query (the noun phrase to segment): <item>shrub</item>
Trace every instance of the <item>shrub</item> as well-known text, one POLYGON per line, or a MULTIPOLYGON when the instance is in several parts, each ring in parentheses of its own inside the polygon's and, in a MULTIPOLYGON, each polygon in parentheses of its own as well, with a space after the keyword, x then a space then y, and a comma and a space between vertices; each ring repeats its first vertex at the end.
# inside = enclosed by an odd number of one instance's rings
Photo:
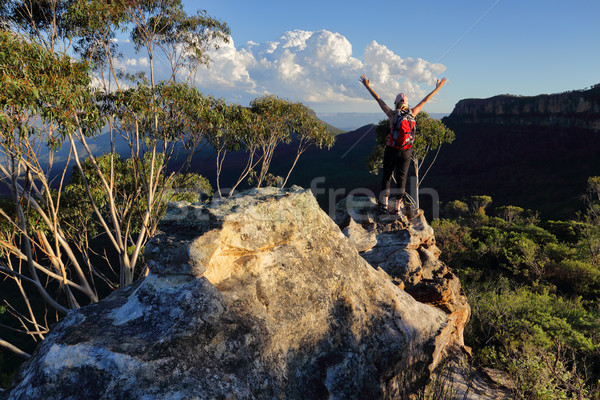
POLYGON ((597 309, 587 310, 580 298, 568 300, 543 288, 537 291, 524 286, 513 288, 508 278, 502 278, 497 281, 473 286, 468 291, 469 301, 473 310, 471 323, 465 331, 465 339, 468 344, 473 346, 475 356, 481 362, 507 371, 513 376, 523 397, 539 399, 571 398, 574 394, 583 392, 584 376, 577 371, 584 370, 583 360, 594 355, 599 344, 598 332, 600 315, 597 309))
POLYGON ((461 225, 460 223, 445 219, 437 219, 432 222, 432 226, 435 232, 436 241, 439 247, 444 249, 442 255, 444 261, 452 265, 460 264, 468 257, 465 257, 468 250, 472 245, 472 240, 470 234, 470 229, 461 225))
POLYGON ((443 215, 449 218, 458 218, 467 216, 469 213, 469 208, 467 204, 459 200, 454 200, 444 205, 443 210, 443 215))

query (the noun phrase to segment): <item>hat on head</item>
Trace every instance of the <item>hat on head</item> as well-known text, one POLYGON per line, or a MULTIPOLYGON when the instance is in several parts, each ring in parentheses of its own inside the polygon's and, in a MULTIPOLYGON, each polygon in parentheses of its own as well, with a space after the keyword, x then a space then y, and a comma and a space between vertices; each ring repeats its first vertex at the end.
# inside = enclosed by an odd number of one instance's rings
POLYGON ((408 102, 407 97, 404 93, 399 93, 396 98, 394 104, 401 103, 401 102, 406 103, 408 102))

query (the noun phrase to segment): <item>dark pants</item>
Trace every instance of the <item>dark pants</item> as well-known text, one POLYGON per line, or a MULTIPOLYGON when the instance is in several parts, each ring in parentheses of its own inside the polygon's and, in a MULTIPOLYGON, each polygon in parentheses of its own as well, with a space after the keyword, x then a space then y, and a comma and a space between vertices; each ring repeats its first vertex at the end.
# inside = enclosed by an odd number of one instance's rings
POLYGON ((406 183, 411 159, 412 147, 404 150, 394 148, 390 146, 386 146, 384 153, 382 182, 381 187, 380 199, 390 196, 390 188, 392 173, 396 171, 395 177, 396 179, 397 187, 393 194, 397 199, 401 199, 404 196, 406 183))

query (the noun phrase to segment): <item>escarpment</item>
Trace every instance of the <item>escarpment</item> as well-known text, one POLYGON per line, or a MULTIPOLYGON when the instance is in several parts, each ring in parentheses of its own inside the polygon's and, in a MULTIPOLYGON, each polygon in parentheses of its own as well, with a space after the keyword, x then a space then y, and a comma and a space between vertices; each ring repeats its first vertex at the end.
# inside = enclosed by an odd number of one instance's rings
POLYGON ((573 91, 549 95, 525 96, 500 95, 485 99, 465 99, 458 102, 453 111, 444 121, 453 127, 460 125, 493 125, 537 128, 542 127, 560 129, 579 129, 595 131, 600 131, 600 84, 587 90, 573 91))
POLYGON ((17 376, 14 388, 3 396, 12 399, 125 399, 273 399, 401 399, 423 386, 451 349, 463 349, 462 331, 470 310, 457 278, 439 260, 433 232, 422 216, 410 221, 378 215, 372 199, 349 199, 339 204, 336 220, 348 236, 319 207, 310 191, 296 187, 286 190, 271 188, 255 190, 207 204, 171 203, 158 233, 146 247, 148 275, 96 304, 72 311, 55 327, 17 376))

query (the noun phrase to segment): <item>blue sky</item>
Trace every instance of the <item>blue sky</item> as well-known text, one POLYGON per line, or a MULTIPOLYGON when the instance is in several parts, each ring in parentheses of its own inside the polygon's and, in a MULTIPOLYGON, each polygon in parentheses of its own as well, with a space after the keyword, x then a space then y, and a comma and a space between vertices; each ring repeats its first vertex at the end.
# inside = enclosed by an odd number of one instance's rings
POLYGON ((335 0, 273 1, 211 0, 200 2, 183 0, 188 13, 200 8, 231 26, 232 42, 214 54, 212 68, 199 72, 197 83, 202 91, 242 104, 267 92, 307 104, 318 112, 378 112, 378 107, 358 81, 361 72, 371 76, 373 86, 389 105, 399 90, 409 94, 409 103, 414 104, 432 89, 436 78, 447 77, 448 83, 424 110, 431 112, 450 112, 461 98, 487 98, 499 94, 533 95, 585 88, 600 82, 600 2, 596 0, 477 0, 400 2, 396 1, 341 1, 335 0))

